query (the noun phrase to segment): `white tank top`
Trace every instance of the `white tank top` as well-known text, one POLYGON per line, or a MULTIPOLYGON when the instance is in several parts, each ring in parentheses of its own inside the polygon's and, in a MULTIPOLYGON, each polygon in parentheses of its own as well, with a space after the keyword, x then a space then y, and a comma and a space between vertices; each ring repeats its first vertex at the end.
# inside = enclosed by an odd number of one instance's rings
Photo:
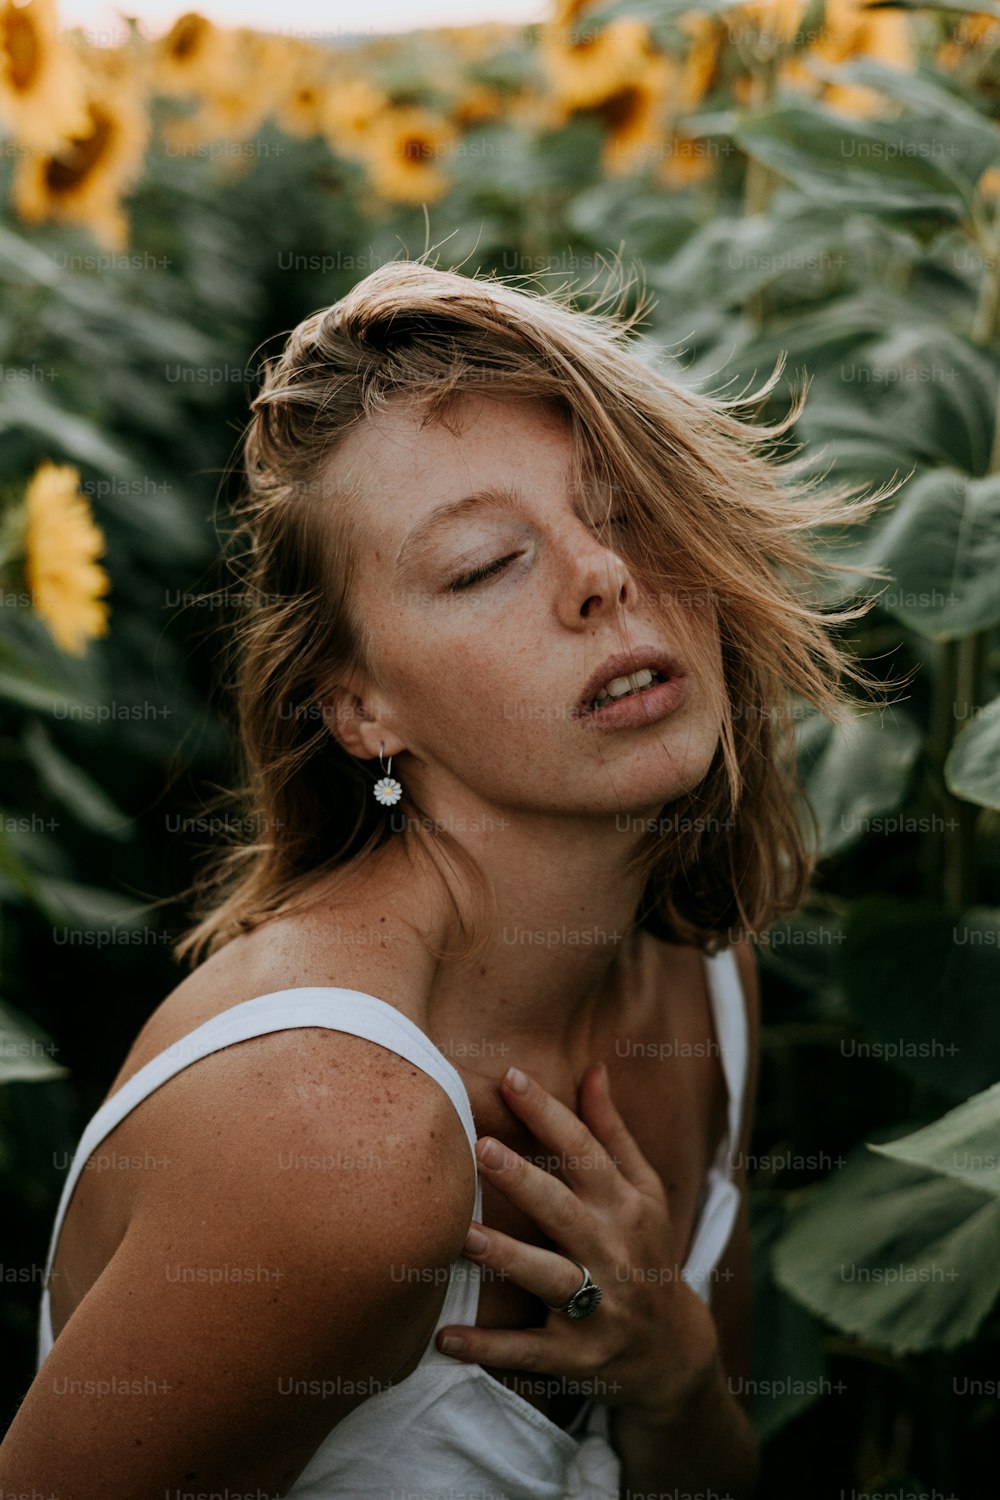
MULTIPOLYGON (((435 1333, 447 1324, 476 1324, 481 1266, 460 1256, 453 1264, 441 1314, 418 1366, 403 1380, 372 1393, 335 1426, 285 1495, 291 1500, 342 1500, 346 1495, 395 1500, 401 1495, 463 1496, 467 1500, 618 1500, 620 1463, 608 1440, 608 1407, 591 1394, 566 1430, 560 1427, 519 1394, 476 1365, 464 1364, 436 1350, 435 1333)), ((168 1079, 203 1056, 249 1038, 291 1028, 321 1026, 362 1036, 400 1055, 435 1079, 450 1097, 466 1131, 474 1161, 477 1136, 469 1097, 459 1073, 420 1028, 392 1005, 366 993, 343 987, 296 987, 261 995, 217 1014, 139 1069, 99 1108, 84 1131, 65 1182, 51 1237, 39 1318, 38 1367, 52 1348, 49 1281, 62 1220, 81 1170, 101 1142, 131 1110, 168 1079)), ((689 1255, 681 1274, 707 1304, 712 1274, 731 1235, 740 1199, 729 1169, 738 1144, 748 1051, 746 1014, 738 970, 731 948, 705 958, 716 1040, 728 1091, 728 1131, 707 1174, 689 1255)), ((473 1218, 481 1219, 481 1184, 477 1169, 473 1218)))

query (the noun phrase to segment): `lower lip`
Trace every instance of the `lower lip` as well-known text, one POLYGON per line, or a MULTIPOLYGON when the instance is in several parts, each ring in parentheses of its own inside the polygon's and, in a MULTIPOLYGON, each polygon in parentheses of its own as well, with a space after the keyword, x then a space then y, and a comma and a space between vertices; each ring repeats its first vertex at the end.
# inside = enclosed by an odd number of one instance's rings
POLYGON ((580 710, 579 721, 588 727, 605 729, 638 728, 660 721, 674 712, 681 706, 686 695, 687 679, 683 676, 674 676, 639 693, 628 696, 595 710, 580 710))

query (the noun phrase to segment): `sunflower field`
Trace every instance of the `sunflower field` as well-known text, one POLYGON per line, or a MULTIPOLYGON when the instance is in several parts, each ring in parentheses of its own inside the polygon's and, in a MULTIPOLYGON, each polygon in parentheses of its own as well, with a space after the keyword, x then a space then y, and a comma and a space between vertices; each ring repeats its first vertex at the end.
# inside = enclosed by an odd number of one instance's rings
POLYGON ((794 919, 758 936, 765 1028, 751 1183, 755 1251, 753 1411, 764 1449, 764 1494, 784 1500, 995 1496, 1000 1416, 1000 4, 947 0, 557 1, 545 23, 424 29, 393 36, 223 28, 192 12, 155 37, 134 20, 105 35, 61 27, 54 0, 0 0, 0 754, 0 1170, 1 1432, 33 1378, 37 1311, 51 1222, 74 1147, 145 1019, 181 976, 171 950, 189 915, 180 898, 204 850, 235 830, 212 801, 231 773, 232 730, 216 654, 241 605, 218 562, 234 490, 231 461, 258 377, 260 347, 387 261, 437 248, 441 265, 573 289, 585 306, 612 261, 637 271, 627 295, 651 297, 636 347, 674 358, 678 380, 734 394, 786 363, 761 418, 777 418, 806 380, 808 396, 789 439, 830 479, 900 487, 834 554, 879 572, 841 585, 879 598, 849 638, 870 669, 907 684, 888 710, 857 711, 843 728, 803 711, 799 751, 822 854, 810 901, 794 919))

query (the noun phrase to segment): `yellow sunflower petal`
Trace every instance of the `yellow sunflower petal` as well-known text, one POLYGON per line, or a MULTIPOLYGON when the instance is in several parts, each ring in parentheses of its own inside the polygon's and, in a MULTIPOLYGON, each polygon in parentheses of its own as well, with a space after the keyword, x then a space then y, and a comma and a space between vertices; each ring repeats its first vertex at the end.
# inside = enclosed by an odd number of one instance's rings
POLYGON ((374 187, 381 196, 391 201, 416 204, 436 201, 447 192, 449 183, 439 164, 457 142, 459 134, 446 118, 420 106, 395 106, 384 111, 373 123, 365 142, 364 159, 374 187))
POLYGON ((333 150, 346 157, 356 157, 364 154, 369 133, 374 123, 389 106, 388 95, 368 78, 359 75, 351 77, 334 77, 328 86, 321 107, 321 119, 323 134, 333 150))
POLYGON ((40 464, 25 493, 25 573, 35 610, 44 621, 59 647, 70 654, 83 655, 87 641, 108 634, 108 606, 102 598, 111 588, 110 576, 95 561, 106 549, 104 535, 94 521, 87 501, 79 492, 79 471, 72 465, 40 464))
POLYGON ((128 226, 120 201, 141 171, 150 129, 145 96, 148 75, 135 55, 138 49, 130 45, 122 48, 92 48, 85 53, 86 127, 63 139, 57 147, 20 159, 11 189, 15 210, 22 219, 32 223, 55 218, 83 224, 109 249, 120 250, 127 244, 128 226))
POLYGON ((60 36, 55 0, 30 0, 22 5, 5 0, 0 5, 0 114, 23 145, 44 150, 56 145, 65 135, 86 128, 83 85, 79 60, 73 47, 60 36))
POLYGON ((543 26, 538 49, 538 60, 551 92, 558 103, 569 110, 581 110, 599 105, 629 85, 636 72, 644 66, 651 53, 650 33, 645 23, 631 17, 619 17, 599 30, 572 32, 565 27, 548 24, 543 26))

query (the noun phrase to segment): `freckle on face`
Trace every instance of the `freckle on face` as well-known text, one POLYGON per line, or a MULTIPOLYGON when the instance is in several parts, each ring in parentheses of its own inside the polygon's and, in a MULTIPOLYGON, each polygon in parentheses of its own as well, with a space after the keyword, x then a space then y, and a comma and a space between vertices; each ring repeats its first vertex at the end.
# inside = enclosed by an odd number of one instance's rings
POLYGON ((695 692, 683 714, 659 726, 615 737, 590 735, 569 717, 568 708, 597 664, 632 641, 677 648, 667 624, 637 603, 622 616, 608 600, 598 602, 592 555, 587 579, 581 559, 590 544, 570 501, 571 437, 567 427, 533 403, 471 398, 456 425, 423 427, 403 406, 382 413, 353 437, 362 521, 374 545, 362 553, 356 603, 371 627, 372 650, 390 714, 385 721, 413 751, 414 792, 427 794, 433 815, 445 816, 453 800, 465 806, 468 793, 495 806, 538 811, 597 811, 664 800, 702 779, 718 739, 695 692), (394 553, 416 520, 467 493, 500 483, 516 486, 524 498, 523 515, 513 522, 460 521, 395 597, 394 553), (518 554, 508 573, 473 591, 444 593, 449 574, 463 571, 449 562, 471 552, 476 563, 510 551, 518 554))

